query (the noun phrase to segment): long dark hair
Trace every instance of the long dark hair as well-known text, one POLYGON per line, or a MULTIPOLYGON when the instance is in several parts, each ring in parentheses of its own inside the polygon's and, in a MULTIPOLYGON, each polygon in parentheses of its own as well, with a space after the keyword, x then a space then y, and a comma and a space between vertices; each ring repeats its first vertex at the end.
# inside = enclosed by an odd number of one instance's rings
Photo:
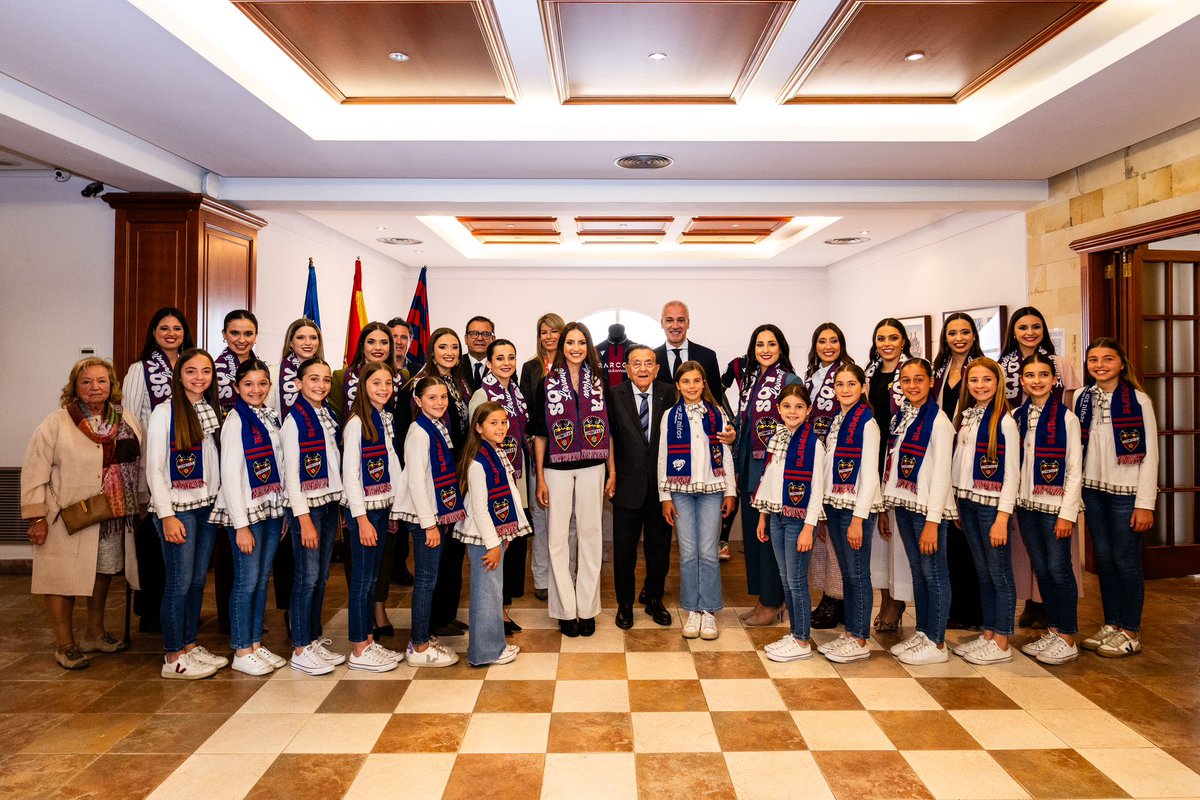
POLYGON ((203 442, 204 432, 199 417, 192 403, 188 399, 182 383, 182 367, 190 360, 196 357, 206 358, 212 370, 212 377, 208 388, 204 393, 203 398, 219 415, 220 407, 217 394, 218 382, 214 360, 206 350, 195 348, 181 352, 172 375, 171 386, 171 406, 174 419, 174 446, 176 450, 186 451, 203 442))
POLYGON ((412 379, 413 386, 418 379, 430 376, 441 378, 447 385, 448 390, 453 393, 457 387, 458 394, 465 394, 469 385, 462 367, 463 344, 458 334, 454 329, 446 327, 440 327, 431 332, 429 339, 429 346, 425 363, 412 379), (450 381, 441 375, 434 351, 437 341, 447 335, 452 336, 459 345, 460 351, 459 361, 450 370, 450 381))
POLYGON ((813 332, 807 360, 807 366, 804 378, 811 377, 820 366, 820 359, 817 353, 817 343, 822 333, 828 330, 836 334, 839 344, 838 364, 853 364, 854 362, 847 352, 845 336, 839 326, 832 322, 825 322, 816 327, 813 332))
POLYGON ((492 401, 488 401, 479 405, 472 416, 464 445, 457 457, 457 478, 461 493, 465 497, 469 489, 468 482, 469 469, 481 450, 484 441, 482 435, 476 431, 476 426, 481 425, 493 412, 500 411, 508 414, 502 405, 492 401))
POLYGON ((967 355, 967 359, 976 359, 984 356, 980 343, 979 333, 974 318, 964 312, 954 312, 945 318, 939 342, 937 354, 932 363, 936 372, 948 363, 954 355, 947 342, 946 332, 950 323, 957 321, 967 321, 973 337, 973 343, 967 355))
POLYGON ((566 336, 574 330, 578 330, 584 335, 587 347, 587 352, 585 360, 595 378, 601 381, 603 375, 589 329, 583 322, 573 321, 564 326, 560 334, 559 345, 554 357, 551 369, 556 370, 565 365, 566 361, 564 350, 566 336))
POLYGON ((363 439, 372 443, 376 442, 381 433, 375 430, 372 420, 374 410, 366 390, 366 380, 377 371, 386 370, 390 378, 394 376, 394 370, 390 361, 386 362, 380 361, 364 365, 360 378, 359 387, 347 419, 356 416, 360 419, 363 439))
POLYGON ((859 366, 852 362, 848 363, 844 362, 835 368, 834 375, 835 384, 838 375, 844 372, 850 372, 864 389, 860 396, 859 403, 869 405, 868 396, 866 389, 868 385, 864 370, 859 366))
POLYGON ((880 320, 874 327, 871 338, 871 345, 868 356, 868 364, 875 361, 880 358, 875 342, 876 336, 881 328, 886 327, 894 327, 900 332, 902 340, 902 352, 904 356, 911 358, 911 342, 906 329, 902 322, 895 318, 890 317, 880 320))
POLYGON ((360 332, 354 357, 348 369, 357 372, 366 364, 365 347, 365 341, 369 334, 376 331, 381 332, 386 336, 388 343, 388 353, 385 359, 390 366, 394 361, 394 343, 392 339, 390 330, 383 322, 369 322, 360 332))
POLYGON ((157 310, 152 317, 148 326, 143 347, 138 359, 144 361, 150 358, 159 347, 154 336, 155 331, 159 323, 167 317, 174 317, 179 320, 183 328, 183 341, 180 347, 180 352, 195 349, 195 342, 187 318, 180 309, 173 307, 164 307, 157 310))
POLYGON ((780 348, 778 362, 779 366, 788 372, 794 374, 795 370, 790 359, 790 348, 786 338, 778 327, 774 324, 766 323, 756 327, 751 334, 747 348, 745 366, 746 375, 742 378, 744 387, 746 381, 752 381, 751 377, 759 370, 760 366, 755 356, 755 347, 758 336, 763 332, 771 332, 776 338, 780 348))
POLYGON ((1100 337, 1090 342, 1085 351, 1084 366, 1086 374, 1085 381, 1086 386, 1096 385, 1096 380, 1086 368, 1086 362, 1087 356, 1092 350, 1100 348, 1113 349, 1121 359, 1122 365, 1118 377, 1120 381, 1128 384, 1134 388, 1145 393, 1145 390, 1130 365, 1124 346, 1117 339, 1110 337, 1100 337))
POLYGON ((1033 306, 1026 306, 1015 311, 1009 318, 1002 353, 1002 357, 1014 352, 1019 352, 1019 345, 1016 339, 1015 330, 1017 321, 1026 316, 1034 316, 1039 319, 1042 325, 1043 335, 1038 346, 1051 355, 1055 355, 1055 349, 1049 334, 1049 328, 1043 313, 1033 306))

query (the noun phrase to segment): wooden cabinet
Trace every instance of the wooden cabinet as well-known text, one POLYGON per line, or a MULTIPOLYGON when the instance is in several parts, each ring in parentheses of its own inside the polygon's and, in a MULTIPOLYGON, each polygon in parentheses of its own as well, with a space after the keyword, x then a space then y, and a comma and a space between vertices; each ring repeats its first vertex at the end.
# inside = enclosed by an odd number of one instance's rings
POLYGON ((108 193, 103 198, 116 212, 113 360, 120 375, 140 353, 149 320, 159 307, 174 306, 186 313, 197 344, 216 354, 222 349, 221 331, 224 314, 235 308, 254 308, 258 233, 265 221, 240 209, 200 194, 172 193, 108 193))

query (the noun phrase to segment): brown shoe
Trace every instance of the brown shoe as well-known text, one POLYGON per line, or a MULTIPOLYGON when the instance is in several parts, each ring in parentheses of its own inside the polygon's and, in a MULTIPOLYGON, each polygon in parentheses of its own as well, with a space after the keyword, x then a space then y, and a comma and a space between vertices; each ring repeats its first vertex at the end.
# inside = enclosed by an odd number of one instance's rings
POLYGON ((743 620, 745 625, 751 627, 761 627, 774 625, 782 621, 784 613, 784 606, 769 607, 760 605, 756 608, 755 613, 748 618, 743 620))
POLYGON ((121 652, 128 649, 129 645, 125 642, 117 639, 107 632, 96 640, 81 639, 78 644, 79 649, 84 653, 102 652, 107 653, 114 653, 121 652))
POLYGON ((72 646, 64 650, 60 650, 56 651, 55 656, 56 661, 65 669, 70 670, 81 670, 90 667, 90 661, 77 646, 72 646))

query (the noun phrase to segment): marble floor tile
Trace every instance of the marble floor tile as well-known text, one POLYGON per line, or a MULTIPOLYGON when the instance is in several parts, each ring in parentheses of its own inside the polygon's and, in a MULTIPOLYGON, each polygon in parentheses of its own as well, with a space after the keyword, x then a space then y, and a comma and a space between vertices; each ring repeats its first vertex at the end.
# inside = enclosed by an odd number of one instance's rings
MULTIPOLYGON (((566 682, 557 683, 553 695, 553 702, 550 710, 557 712, 630 712, 630 699, 629 682, 621 680, 578 680, 566 682)), ((485 684, 485 688, 489 687, 491 683, 485 684)))
POLYGON ((833 662, 828 661, 818 654, 814 653, 810 658, 791 662, 776 662, 769 659, 764 652, 760 651, 757 654, 768 676, 774 679, 835 679, 840 677, 833 662))
POLYGON ((387 713, 363 714, 312 714, 285 748, 284 753, 318 753, 323 754, 370 753, 384 728, 394 715, 387 713))
POLYGON ((403 776, 404 793, 410 797, 441 798, 457 757, 454 753, 387 753, 368 755, 345 795, 345 800, 376 800, 396 793, 398 776, 403 776))
POLYGON ((1155 798, 1160 797, 1191 798, 1200 797, 1200 775, 1190 769, 1161 750, 1141 748, 1115 749, 1079 749, 1078 753, 1133 797, 1155 798))
POLYGON ((719 744, 710 714, 706 712, 632 712, 635 750, 639 753, 709 753, 720 751, 719 744))
MULTIPOLYGON (((933 800, 933 796, 921 781, 900 753, 894 751, 865 753, 844 750, 838 751, 825 750, 813 753, 814 759, 837 800, 861 800, 865 798, 887 798, 891 800, 933 800)), ((854 713, 850 712, 830 712, 835 713, 854 713)))
POLYGON ((945 710, 932 711, 872 711, 871 715, 898 750, 959 750, 980 749, 980 744, 945 710))
POLYGON ((239 713, 314 713, 337 684, 331 681, 269 681, 239 709, 239 713))
POLYGON ((775 687, 789 710, 861 710, 863 706, 857 697, 842 680, 819 678, 787 678, 774 680, 775 687))
POLYGON ((1028 712, 1043 725, 1072 748, 1122 748, 1153 747, 1152 743, 1105 711, 1098 709, 1079 709, 1061 710, 1033 709, 1028 712))
POLYGON ((714 652, 698 652, 693 654, 693 660, 695 664, 698 677, 702 679, 745 679, 768 678, 767 673, 757 653, 749 651, 736 652, 730 651, 718 651, 714 652))
POLYGON ((470 714, 440 714, 406 713, 392 715, 383 729, 373 747, 373 752, 383 754, 406 753, 457 753, 470 720, 470 714))
POLYGON ((550 713, 538 714, 477 714, 472 715, 460 748, 460 753, 546 753, 551 717, 550 713))
POLYGON ((556 686, 562 686, 554 681, 484 681, 474 708, 475 713, 548 713, 553 709, 556 686))
POLYGON ((191 754, 229 719, 229 713, 206 713, 183 716, 175 714, 155 714, 146 719, 112 747, 111 752, 124 753, 172 753, 191 754))
POLYGON ((694 679, 698 677, 694 660, 691 654, 687 652, 629 652, 625 654, 628 680, 667 680, 694 679))
POLYGON ((663 628, 635 628, 624 631, 626 652, 689 652, 691 648, 687 647, 687 640, 683 638, 679 630, 663 628))
POLYGON ((627 678, 626 659, 624 652, 562 652, 558 658, 557 681, 577 680, 623 680, 627 678))
POLYGON ((753 649, 752 644, 745 630, 740 627, 725 627, 719 629, 719 638, 712 640, 706 640, 698 638, 687 640, 689 649, 693 652, 740 651, 753 649))
POLYGON ((551 653, 529 653, 521 652, 514 661, 508 664, 488 667, 484 677, 488 680, 555 680, 557 676, 559 655, 557 652, 551 653))
POLYGON ((551 753, 546 755, 541 800, 636 800, 638 796, 636 758, 632 753, 551 753))
POLYGON ((630 713, 600 712, 562 712, 551 715, 547 752, 556 753, 625 752, 633 752, 633 731, 630 713))
POLYGON ((1051 677, 1044 678, 1014 677, 999 673, 984 675, 1022 708, 1029 709, 1095 709, 1096 704, 1058 679, 1051 677))
POLYGON ((138 755, 109 753, 98 757, 86 767, 73 775, 47 796, 56 800, 90 797, 138 800, 147 796, 184 762, 185 756, 177 754, 138 755))
POLYGON ((560 649, 560 653, 617 653, 625 651, 625 631, 618 628, 598 628, 594 635, 586 637, 582 636, 573 638, 569 637, 562 637, 560 649))
POLYGON ((688 798, 692 800, 734 800, 737 796, 724 760, 696 753, 684 753, 662 754, 639 752, 636 757, 636 771, 640 798, 647 800, 654 798, 688 798))
POLYGON ((932 696, 939 706, 947 710, 960 710, 1015 709, 1019 708, 1018 704, 991 682, 978 678, 923 678, 917 678, 918 683, 932 696))
POLYGON ((315 713, 393 713, 409 684, 407 681, 384 681, 372 682, 343 680, 337 682, 318 707, 315 713))
POLYGON ((928 790, 939 800, 1025 800, 1031 796, 988 753, 977 750, 921 750, 901 753, 928 790))
POLYGON ((894 750, 895 746, 867 711, 839 710, 835 711, 806 710, 790 712, 810 750, 832 750, 863 751, 894 750))
MULTIPOLYGON (((839 677, 847 679, 854 678, 908 678, 911 674, 902 665, 886 652, 874 652, 868 659, 847 663, 828 662, 833 668, 839 677)), ((814 659, 821 657, 814 655, 814 659)))
POLYGON ((834 796, 819 768, 812 753, 800 751, 784 752, 731 752, 726 750, 724 757, 729 774, 739 800, 833 800, 834 796))
POLYGON ((556 629, 533 628, 524 630, 507 639, 511 643, 520 646, 522 654, 539 653, 556 653, 560 652, 562 644, 569 637, 565 637, 556 629))
POLYGON ((935 701, 914 678, 865 678, 845 679, 846 684, 868 710, 939 710, 940 706, 935 701))
POLYGON ((1065 749, 1035 749, 1031 750, 995 750, 988 753, 1034 798, 1074 800, 1108 798, 1124 798, 1130 796, 1076 751, 1065 749))
POLYGON ((723 752, 805 750, 806 745, 791 714, 785 711, 714 711, 711 715, 714 727, 723 752))
POLYGON ((701 683, 697 680, 630 680, 628 684, 629 705, 632 711, 645 712, 663 712, 708 711, 708 705, 701 683))
POLYGON ((700 683, 705 695, 708 707, 712 711, 785 711, 786 706, 770 679, 764 677, 755 679, 701 679, 700 683))
POLYGON ((82 753, 101 754, 107 752, 117 743, 146 720, 150 714, 80 714, 74 715, 59 725, 40 734, 21 749, 21 753, 82 753))
POLYGON ((93 754, 18 754, 0 758, 0 797, 25 799, 45 797, 85 768, 99 756, 93 754))
POLYGON ((353 783, 367 757, 363 754, 281 754, 270 766, 246 796, 246 800, 274 800, 281 797, 290 800, 320 800, 331 797, 343 797, 353 783))
POLYGON ((165 680, 156 678, 151 680, 128 680, 117 684, 110 690, 82 709, 81 713, 135 713, 142 712, 151 713, 159 711, 180 693, 186 687, 186 682, 165 680))
POLYGON ((241 800, 254 786, 276 758, 275 754, 256 753, 252 754, 193 754, 149 795, 150 800, 173 800, 191 795, 199 785, 204 787, 203 794, 207 800, 241 800), (213 780, 213 776, 220 776, 219 780, 213 780))
POLYGON ((19 714, 0 714, 0 754, 13 754, 19 752, 22 748, 45 732, 72 718, 71 714, 57 713, 38 714, 34 713, 23 713, 19 714))
POLYGON ((274 714, 234 714, 198 748, 197 752, 207 754, 226 754, 281 753, 311 715, 278 713, 274 714))
POLYGON ((986 750, 1059 748, 1066 747, 1065 743, 1025 710, 956 710, 949 712, 986 750))
POLYGON ((202 680, 204 681, 187 682, 181 690, 161 707, 161 713, 234 713, 265 684, 255 682, 202 680))
POLYGON ((398 713, 472 713, 483 683, 481 680, 471 681, 413 681, 405 692, 395 710, 398 713))
POLYGON ((487 786, 491 796, 508 800, 540 800, 546 756, 542 754, 507 754, 462 754, 456 759, 441 800, 480 800, 480 787, 487 786))

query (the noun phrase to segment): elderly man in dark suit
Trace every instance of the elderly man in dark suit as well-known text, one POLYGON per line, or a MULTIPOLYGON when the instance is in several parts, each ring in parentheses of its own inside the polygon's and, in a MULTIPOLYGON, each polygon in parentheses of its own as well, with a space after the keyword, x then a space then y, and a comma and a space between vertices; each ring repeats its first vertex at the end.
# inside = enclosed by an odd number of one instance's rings
POLYGON ((642 538, 647 574, 642 589, 646 611, 659 625, 670 626, 674 618, 661 602, 670 558, 671 530, 663 516, 658 487, 658 454, 661 417, 675 401, 675 390, 672 384, 654 380, 660 370, 653 350, 637 345, 627 353, 629 380, 608 389, 608 406, 614 452, 615 486, 610 495, 613 507, 613 552, 614 580, 618 606, 615 624, 622 629, 632 628, 635 577, 638 541, 642 538))

